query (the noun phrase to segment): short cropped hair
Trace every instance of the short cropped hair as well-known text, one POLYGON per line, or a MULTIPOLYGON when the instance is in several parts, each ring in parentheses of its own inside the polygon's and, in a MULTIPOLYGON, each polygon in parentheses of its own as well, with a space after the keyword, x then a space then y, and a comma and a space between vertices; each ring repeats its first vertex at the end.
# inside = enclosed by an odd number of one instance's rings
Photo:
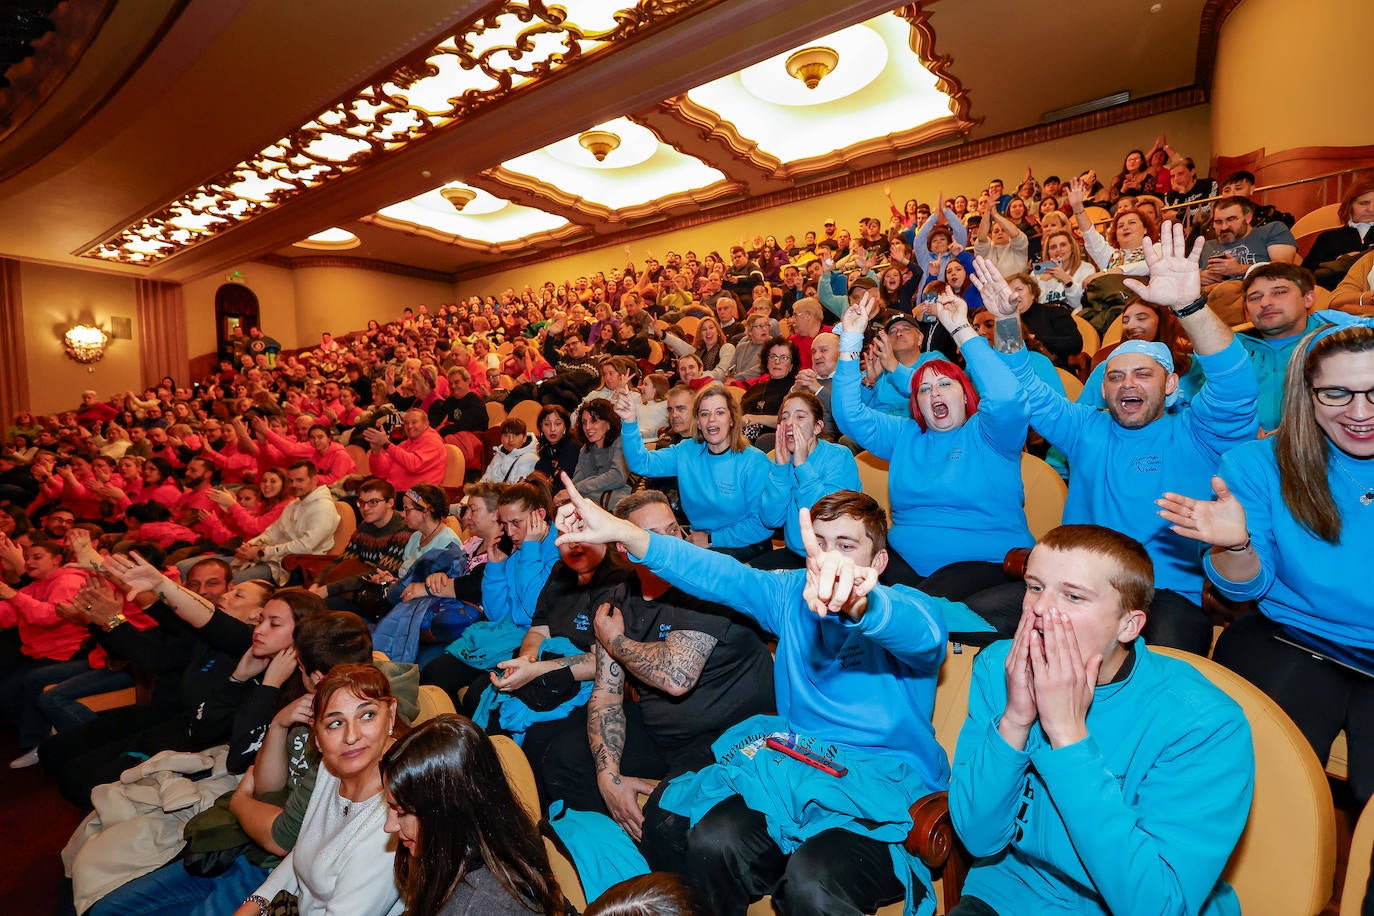
POLYGON ((510 434, 524 437, 527 433, 527 427, 524 421, 518 417, 508 417, 500 424, 500 431, 502 435, 510 434))
POLYGON ((1242 296, 1246 295, 1255 281, 1259 279, 1278 280, 1288 280, 1294 283, 1305 296, 1315 288, 1315 279, 1311 271, 1299 265, 1285 262, 1267 262, 1255 266, 1248 272, 1242 281, 1242 296))
POLYGON ((627 520, 631 513, 651 505, 660 504, 666 506, 671 510, 671 504, 668 498, 663 492, 653 489, 647 489, 634 492, 620 500, 614 511, 616 516, 627 520))
POLYGON ((342 611, 325 611, 307 616, 298 623, 295 629, 293 640, 301 666, 308 673, 327 672, 336 665, 355 663, 367 663, 372 660, 373 644, 368 624, 358 614, 342 611))
POLYGON ((810 509, 812 521, 830 521, 845 515, 858 520, 873 543, 873 554, 886 549, 888 522, 887 513, 873 497, 857 491, 841 490, 819 499, 810 509))
POLYGON ((1121 597, 1122 611, 1137 610, 1148 611, 1155 593, 1153 563, 1147 551, 1137 540, 1117 531, 1099 525, 1060 525, 1037 540, 1037 548, 1044 547, 1058 551, 1083 550, 1113 562, 1116 569, 1108 575, 1108 581, 1121 597))

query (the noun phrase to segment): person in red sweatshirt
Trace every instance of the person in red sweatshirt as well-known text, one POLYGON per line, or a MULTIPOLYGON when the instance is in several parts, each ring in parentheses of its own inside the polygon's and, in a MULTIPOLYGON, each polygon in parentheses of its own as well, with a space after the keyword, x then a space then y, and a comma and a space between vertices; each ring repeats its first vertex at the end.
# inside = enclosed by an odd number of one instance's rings
POLYGON ((393 443, 387 433, 377 429, 365 430, 364 437, 371 447, 370 466, 373 475, 386 480, 399 492, 405 492, 418 483, 442 484, 446 468, 446 455, 445 444, 436 430, 432 429, 425 411, 410 409, 404 414, 403 421, 406 438, 399 444, 393 443))

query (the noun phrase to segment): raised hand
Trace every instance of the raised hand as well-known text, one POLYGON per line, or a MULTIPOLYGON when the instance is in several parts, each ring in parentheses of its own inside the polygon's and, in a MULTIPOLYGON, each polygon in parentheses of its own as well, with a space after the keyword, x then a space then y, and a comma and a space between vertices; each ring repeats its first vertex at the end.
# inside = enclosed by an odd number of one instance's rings
POLYGON ((1011 300, 1011 291, 1006 280, 993 264, 982 256, 974 256, 974 270, 970 277, 971 281, 981 294, 985 306, 998 318, 1009 318, 1018 314, 1018 310, 1011 300))
POLYGON ((1183 224, 1166 221, 1161 228, 1160 251, 1157 255, 1149 237, 1144 239, 1142 252, 1150 273, 1148 286, 1133 278, 1127 278, 1122 282, 1145 301, 1177 310, 1197 300, 1201 293, 1200 259, 1204 241, 1198 238, 1191 253, 1187 253, 1183 224))
POLYGON ((1245 509, 1219 476, 1212 476, 1211 483, 1216 500, 1200 500, 1167 491, 1155 504, 1160 507, 1159 515, 1170 523, 1172 531, 1178 535, 1203 542, 1215 547, 1239 548, 1249 540, 1245 509))
POLYGON ((637 423, 637 408, 632 394, 628 387, 628 380, 626 386, 615 392, 612 405, 615 412, 623 423, 637 423))
POLYGON ((267 669, 271 661, 271 657, 259 657, 255 655, 251 647, 242 656, 231 675, 233 679, 241 682, 251 680, 267 669))
MULTIPOLYGON (((800 466, 804 464, 815 449, 816 441, 815 435, 810 434, 794 422, 791 426, 793 433, 793 444, 791 450, 791 461, 794 466, 800 466)), ((779 441, 783 438, 779 434, 779 441)))
POLYGON ((999 732, 1010 745, 1018 750, 1023 749, 1030 729, 1038 717, 1035 699, 1035 687, 1032 663, 1032 652, 1040 652, 1040 638, 1035 629, 1035 613, 1028 609, 1023 612, 1005 662, 1007 697, 1006 705, 998 726, 999 732))
POLYGON ((558 510, 555 525, 560 534, 556 541, 558 545, 578 543, 591 543, 608 544, 622 541, 629 531, 644 533, 638 527, 619 519, 579 493, 566 472, 559 472, 570 501, 558 510))
POLYGON ((1075 176, 1069 180, 1067 192, 1068 200, 1074 213, 1080 212, 1084 205, 1089 186, 1081 177, 1075 176))
POLYGON ((1051 609, 1041 615, 1043 654, 1031 652, 1036 707, 1042 729, 1053 747, 1058 748, 1077 742, 1087 736, 1086 716, 1093 700, 1103 656, 1098 652, 1084 662, 1071 619, 1056 609, 1051 609))
POLYGON ((206 491, 206 496, 222 509, 228 509, 232 507, 236 501, 234 496, 227 491, 217 488, 212 488, 206 491))
POLYGON ((140 591, 155 591, 169 580, 137 552, 130 552, 127 556, 113 555, 105 559, 103 568, 109 574, 123 581, 129 588, 140 591))
POLYGON ((603 602, 597 607, 593 620, 593 629, 598 640, 608 653, 618 637, 623 637, 625 629, 623 613, 608 602, 603 602))
POLYGON ((946 330, 952 334, 956 328, 968 324, 968 308, 966 302, 946 287, 939 295, 936 301, 935 308, 936 318, 946 330))
POLYGON ((867 596, 878 583, 878 569, 858 565, 852 558, 838 551, 823 549, 815 534, 808 508, 799 510, 800 531, 806 555, 806 581, 803 592, 803 600, 811 611, 822 618, 832 614, 842 614, 854 620, 860 620, 866 610, 867 596))
POLYGON ((263 685, 280 688, 298 671, 299 656, 294 645, 289 645, 272 656, 266 668, 263 678, 263 685))
POLYGON ((787 441, 787 431, 791 425, 789 421, 780 419, 776 428, 775 435, 774 460, 777 465, 785 465, 791 462, 792 458, 787 441))
POLYGON ((872 290, 866 290, 858 303, 852 302, 846 309, 841 321, 842 327, 845 332, 861 334, 866 330, 868 323, 876 313, 878 309, 878 301, 872 290))

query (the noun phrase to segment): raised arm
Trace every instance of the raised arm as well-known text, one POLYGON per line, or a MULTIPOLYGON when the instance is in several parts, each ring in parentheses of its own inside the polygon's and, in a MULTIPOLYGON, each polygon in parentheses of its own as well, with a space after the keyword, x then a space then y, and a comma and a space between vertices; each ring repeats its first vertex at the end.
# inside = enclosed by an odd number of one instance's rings
POLYGON ((880 306, 876 296, 867 290, 860 302, 847 307, 843 315, 840 334, 840 354, 835 377, 835 391, 831 403, 838 427, 869 451, 881 458, 890 459, 901 436, 915 434, 908 426, 911 421, 877 411, 865 404, 860 396, 859 361, 867 325, 880 306))
POLYGON ((1145 301, 1172 309, 1193 343, 1195 352, 1200 356, 1215 354, 1225 349, 1234 339, 1234 332, 1207 307, 1201 288, 1200 260, 1204 241, 1199 237, 1190 255, 1187 251, 1183 224, 1165 221, 1162 226, 1158 254, 1148 238, 1144 239, 1143 254, 1149 273, 1149 285, 1132 278, 1124 279, 1124 284, 1145 301))

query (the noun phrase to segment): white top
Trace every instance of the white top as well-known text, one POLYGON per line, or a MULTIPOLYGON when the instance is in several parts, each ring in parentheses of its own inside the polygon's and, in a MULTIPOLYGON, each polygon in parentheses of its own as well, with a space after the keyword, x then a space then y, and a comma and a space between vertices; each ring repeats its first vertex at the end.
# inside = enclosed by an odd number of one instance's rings
POLYGON ((322 765, 294 847, 255 893, 269 901, 282 889, 298 895, 300 916, 399 916, 404 910, 393 876, 395 842, 384 831, 387 810, 381 793, 358 803, 340 797, 338 779, 322 765))

